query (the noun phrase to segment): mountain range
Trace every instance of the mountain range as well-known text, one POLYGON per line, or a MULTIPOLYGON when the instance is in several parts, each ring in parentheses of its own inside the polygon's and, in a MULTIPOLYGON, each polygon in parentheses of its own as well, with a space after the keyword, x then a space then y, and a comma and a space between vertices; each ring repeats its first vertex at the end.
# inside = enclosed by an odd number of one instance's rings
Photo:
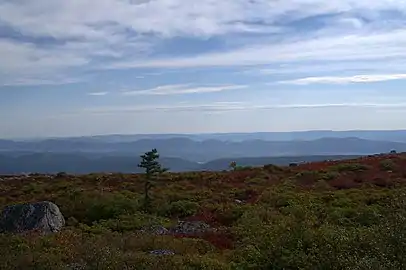
MULTIPOLYGON (((72 174, 84 174, 101 172, 106 173, 139 173, 144 171, 136 166, 140 161, 140 157, 118 156, 109 156, 91 157, 81 154, 34 153, 19 155, 13 155, 9 153, 2 153, 0 156, 0 174, 5 175, 29 173, 34 173, 55 174, 59 172, 64 172, 72 174)), ((265 157, 243 158, 227 158, 214 160, 206 163, 198 163, 179 158, 168 158, 166 157, 160 158, 160 163, 172 172, 199 171, 220 171, 229 169, 229 165, 233 160, 240 166, 260 166, 268 164, 281 165, 287 165, 291 163, 309 162, 327 160, 338 160, 352 158, 358 156, 296 156, 294 157, 265 157)))
POLYGON ((4 140, 0 141, 0 152, 10 152, 15 154, 22 153, 71 153, 86 155, 102 154, 105 156, 138 156, 153 148, 157 148, 162 157, 168 157, 179 158, 195 162, 207 162, 215 159, 224 158, 261 157, 298 156, 327 155, 361 155, 386 152, 393 150, 401 152, 406 150, 406 142, 379 141, 375 141, 356 138, 325 138, 308 141, 303 140, 285 141, 276 141, 250 140, 238 142, 214 140, 195 141, 187 138, 169 138, 167 139, 142 139, 131 142, 108 142, 92 141, 86 142, 67 139, 50 139, 36 142, 28 141, 12 141, 4 140))
MULTIPOLYGON (((315 140, 323 138, 345 138, 354 137, 362 139, 371 140, 402 142, 406 142, 406 130, 355 130, 343 131, 321 130, 313 130, 309 131, 276 132, 233 133, 218 133, 196 134, 138 134, 130 135, 122 134, 104 135, 62 138, 51 138, 57 140, 66 140, 78 142, 103 142, 108 143, 131 142, 143 139, 160 139, 183 138, 190 139, 196 141, 213 140, 239 142, 243 141, 252 140, 277 141, 306 140, 315 140)), ((31 141, 41 141, 45 139, 31 139, 31 141)))
POLYGON ((352 131, 342 132, 321 131, 288 133, 254 133, 250 134, 240 133, 224 134, 180 135, 176 138, 176 134, 156 135, 146 138, 141 135, 113 135, 71 138, 53 138, 37 140, 0 140, 0 174, 12 174, 24 172, 39 172, 53 173, 61 171, 72 173, 111 172, 139 172, 137 166, 140 155, 154 148, 160 153, 163 165, 175 171, 225 170, 232 160, 243 166, 258 166, 268 164, 286 165, 293 162, 312 161, 327 159, 340 159, 344 157, 384 153, 394 150, 398 152, 406 152, 406 131, 352 131), (339 137, 350 134, 374 138, 374 140, 356 137, 339 137), (274 138, 283 138, 286 140, 270 140, 274 138), (332 136, 318 138, 326 134, 332 136), (261 135, 264 139, 258 139, 261 135))

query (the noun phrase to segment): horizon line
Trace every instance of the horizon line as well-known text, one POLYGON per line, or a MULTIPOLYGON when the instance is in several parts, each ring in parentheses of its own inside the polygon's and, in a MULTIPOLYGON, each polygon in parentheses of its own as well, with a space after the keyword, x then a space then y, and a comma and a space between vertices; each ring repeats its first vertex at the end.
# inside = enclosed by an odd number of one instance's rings
POLYGON ((43 136, 21 137, 0 137, 0 140, 35 140, 58 139, 70 139, 85 138, 98 137, 121 136, 157 136, 161 135, 168 136, 174 135, 179 136, 193 136, 216 135, 238 135, 261 134, 272 134, 295 133, 299 133, 322 132, 338 132, 336 133, 345 132, 399 132, 406 131, 406 127, 405 129, 345 129, 342 130, 326 129, 296 130, 290 131, 265 131, 243 132, 215 132, 193 133, 112 133, 89 135, 65 136, 43 136))

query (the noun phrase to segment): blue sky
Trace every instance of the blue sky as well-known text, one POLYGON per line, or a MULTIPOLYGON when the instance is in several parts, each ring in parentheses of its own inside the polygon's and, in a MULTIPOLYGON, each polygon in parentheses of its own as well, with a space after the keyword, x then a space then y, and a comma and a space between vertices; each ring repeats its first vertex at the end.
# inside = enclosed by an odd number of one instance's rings
POLYGON ((0 0, 0 138, 51 136, 72 136, 119 133, 181 133, 283 131, 320 129, 346 130, 355 129, 406 129, 406 0, 333 0, 329 1, 319 0, 199 0, 97 0, 35 0, 0 0))

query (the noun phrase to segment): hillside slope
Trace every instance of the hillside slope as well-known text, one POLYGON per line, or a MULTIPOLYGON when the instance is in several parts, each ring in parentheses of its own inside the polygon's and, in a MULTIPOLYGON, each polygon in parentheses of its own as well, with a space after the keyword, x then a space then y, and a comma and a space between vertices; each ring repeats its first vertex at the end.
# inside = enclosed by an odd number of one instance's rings
POLYGON ((73 265, 87 269, 214 269, 219 270, 242 269, 356 269, 406 269, 406 238, 406 154, 368 156, 347 160, 306 163, 295 167, 280 167, 271 165, 228 172, 205 172, 165 173, 156 181, 152 191, 153 201, 147 212, 143 211, 143 198, 144 176, 139 174, 40 175, 20 176, 0 176, 0 209, 15 203, 47 200, 56 203, 60 208, 68 224, 60 233, 46 236, 34 233, 23 235, 0 234, 0 269, 33 269, 40 265, 42 269, 62 270, 73 265), (163 250, 170 252, 165 256, 154 255, 163 250))

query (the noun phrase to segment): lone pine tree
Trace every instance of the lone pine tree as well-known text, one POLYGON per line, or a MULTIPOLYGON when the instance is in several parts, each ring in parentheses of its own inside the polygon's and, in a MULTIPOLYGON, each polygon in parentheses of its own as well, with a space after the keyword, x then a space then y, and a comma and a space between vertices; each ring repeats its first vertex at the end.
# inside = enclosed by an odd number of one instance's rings
POLYGON ((150 191, 153 186, 153 181, 155 181, 159 175, 168 170, 168 169, 162 167, 158 160, 159 160, 159 154, 156 148, 140 156, 142 161, 138 165, 138 167, 145 169, 145 173, 144 196, 144 208, 147 212, 149 210, 150 202, 151 202, 150 191))

